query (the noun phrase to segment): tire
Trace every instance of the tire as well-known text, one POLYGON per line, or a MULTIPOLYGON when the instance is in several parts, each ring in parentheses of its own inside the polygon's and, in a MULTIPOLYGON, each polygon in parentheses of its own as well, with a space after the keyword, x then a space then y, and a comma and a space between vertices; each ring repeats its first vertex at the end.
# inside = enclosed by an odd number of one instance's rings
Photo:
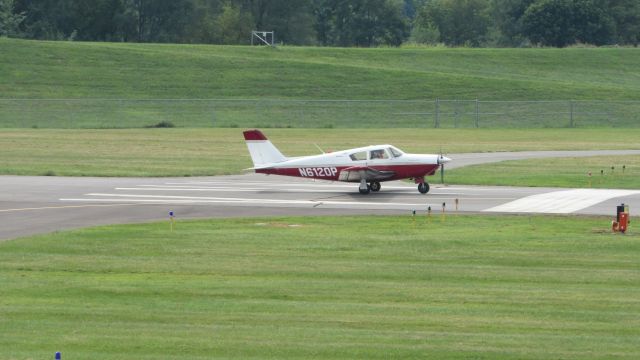
POLYGON ((430 188, 429 184, 425 182, 418 184, 418 191, 423 194, 425 194, 429 192, 430 188))
POLYGON ((381 188, 381 184, 378 182, 372 182, 369 187, 370 187, 370 190, 374 192, 378 192, 381 188))

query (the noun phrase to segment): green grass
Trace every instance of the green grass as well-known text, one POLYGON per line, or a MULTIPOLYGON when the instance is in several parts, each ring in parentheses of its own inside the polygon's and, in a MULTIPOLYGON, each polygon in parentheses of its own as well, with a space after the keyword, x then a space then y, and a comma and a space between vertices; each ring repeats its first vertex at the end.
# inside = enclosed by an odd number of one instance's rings
MULTIPOLYGON (((567 127, 570 123, 570 104, 556 100, 576 100, 573 125, 581 127, 640 127, 640 77, 636 68, 640 60, 640 48, 501 49, 396 48, 360 49, 301 47, 260 47, 147 44, 53 42, 0 39, 0 93, 5 100, 0 101, 0 127, 93 128, 144 127, 168 120, 182 127, 373 127, 432 127, 436 121, 434 99, 534 101, 553 100, 541 103, 484 103, 479 107, 479 127, 567 127), (303 101, 316 99, 415 100, 410 102, 319 103, 303 101), (153 101, 149 99, 182 99, 178 101, 153 101), (223 99, 214 102, 195 99, 223 99), (51 99, 46 101, 14 99, 51 99), (288 102, 273 99, 300 100, 288 102), (253 99, 241 103, 237 99, 253 99)), ((475 127, 475 103, 442 102, 439 110, 441 127, 475 127)))
POLYGON ((436 215, 429 224, 421 215, 414 223, 409 215, 402 217, 325 217, 178 221, 175 232, 170 232, 168 223, 111 226, 56 233, 0 243, 0 346, 3 358, 48 358, 60 350, 64 357, 100 359, 309 358, 567 359, 640 358, 640 267, 637 260, 640 249, 639 235, 616 236, 608 233, 610 218, 449 216, 443 224, 436 215))
MULTIPOLYGON (((635 155, 631 156, 616 156, 577 158, 536 159, 531 160, 509 161, 493 164, 472 166, 445 171, 445 182, 450 184, 530 186, 581 188, 601 188, 640 189, 640 156, 635 155)), ((435 179, 439 182, 440 178, 438 175, 435 179)))
POLYGON ((52 42, 0 39, 0 62, 4 64, 1 75, 0 93, 7 98, 248 98, 345 99, 423 99, 448 98, 493 100, 610 99, 627 99, 640 100, 640 76, 636 70, 640 59, 640 49, 628 48, 587 49, 581 48, 557 49, 399 49, 395 48, 367 49, 296 47, 267 48, 263 47, 101 43, 52 42))
POLYGON ((239 100, 235 99, 217 100, 203 100, 173 99, 169 100, 57 99, 0 99, 0 128, 40 128, 97 129, 148 128, 165 123, 184 128, 232 128, 247 127, 270 128, 607 128, 615 127, 640 128, 640 101, 524 101, 388 100, 239 100))
MULTIPOLYGON (((0 130, 0 174, 27 175, 91 176, 190 176, 236 174, 252 165, 242 134, 242 129, 156 129, 100 130, 0 130)), ((640 129, 530 129, 526 130, 508 129, 388 129, 384 131, 377 129, 265 129, 265 133, 286 156, 310 155, 319 153, 314 143, 328 152, 373 144, 392 143, 407 152, 422 153, 438 153, 441 149, 446 153, 539 150, 640 149, 640 129)), ((548 172, 549 178, 563 171, 557 167, 548 172)), ((590 169, 576 167, 579 178, 590 169)), ((447 181, 456 179, 452 170, 447 176, 447 181)), ((529 168, 518 172, 528 174, 529 168)), ((545 171, 546 165, 538 170, 545 171)), ((634 162, 629 162, 630 170, 634 162)))

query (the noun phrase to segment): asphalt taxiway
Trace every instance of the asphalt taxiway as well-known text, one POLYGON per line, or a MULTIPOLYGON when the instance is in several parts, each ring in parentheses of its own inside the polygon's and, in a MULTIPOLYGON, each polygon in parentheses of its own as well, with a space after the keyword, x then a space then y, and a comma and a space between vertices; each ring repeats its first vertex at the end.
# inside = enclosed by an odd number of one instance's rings
MULTIPOLYGON (((419 194, 414 184, 403 182, 384 182, 380 192, 362 195, 357 192, 357 184, 352 184, 253 174, 244 175, 189 178, 111 178, 0 176, 0 220, 0 240, 67 229, 98 225, 141 222, 168 219, 169 211, 173 211, 177 219, 216 217, 299 215, 406 214, 413 210, 424 213, 430 206, 434 212, 440 212, 444 202, 446 211, 456 211, 456 198, 459 212, 496 213, 612 214, 617 204, 623 202, 636 209, 640 208, 640 190, 578 189, 469 186, 433 186, 427 195, 419 194)), ((640 150, 624 151, 492 153, 450 155, 454 160, 446 168, 506 160, 548 157, 567 157, 631 154, 640 155, 640 150)))

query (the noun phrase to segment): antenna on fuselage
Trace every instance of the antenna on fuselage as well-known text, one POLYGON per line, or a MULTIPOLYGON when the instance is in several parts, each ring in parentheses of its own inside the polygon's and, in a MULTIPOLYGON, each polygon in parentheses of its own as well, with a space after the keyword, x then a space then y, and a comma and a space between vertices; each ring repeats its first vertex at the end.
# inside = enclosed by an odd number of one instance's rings
POLYGON ((314 142, 314 146, 318 149, 324 154, 325 154, 325 151, 316 144, 314 142))

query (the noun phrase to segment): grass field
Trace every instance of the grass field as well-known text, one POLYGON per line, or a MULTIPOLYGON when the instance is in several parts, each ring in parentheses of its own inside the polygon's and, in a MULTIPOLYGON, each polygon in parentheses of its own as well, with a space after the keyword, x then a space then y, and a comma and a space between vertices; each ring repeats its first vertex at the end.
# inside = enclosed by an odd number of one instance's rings
POLYGON ((184 45, 27 41, 2 38, 0 42, 1 83, 0 92, 6 98, 130 98, 137 99, 160 98, 284 98, 307 99, 425 99, 446 98, 496 100, 604 99, 619 100, 640 100, 640 76, 636 70, 640 59, 640 49, 629 48, 587 49, 459 49, 437 48, 399 49, 395 48, 361 49, 299 47, 194 46, 184 45))
POLYGON ((169 124, 173 127, 190 128, 322 128, 559 128, 640 128, 640 101, 503 101, 413 100, 277 100, 269 99, 251 100, 229 99, 223 100, 173 99, 167 100, 101 99, 0 99, 0 128, 87 129, 116 129, 156 127, 160 124, 169 124))
MULTIPOLYGON (((79 176, 190 176, 236 174, 252 165, 242 134, 242 129, 145 129, 111 130, 28 130, 0 130, 0 174, 79 176)), ((384 131, 377 129, 266 129, 265 134, 288 156, 310 155, 319 153, 315 143, 327 151, 345 149, 373 144, 392 143, 407 152, 422 153, 438 153, 441 149, 446 153, 548 150, 640 149, 640 130, 634 129, 457 129, 388 129, 384 131)), ((585 160, 577 160, 575 166, 570 167, 573 186, 584 182, 586 171, 600 172, 585 160)), ((544 185, 563 172, 561 168, 548 166, 552 161, 539 167, 540 177, 529 185, 544 185)), ((511 166, 511 176, 529 179, 531 169, 511 166)), ((447 182, 464 181, 452 171, 447 173, 447 182)), ((637 157, 628 161, 629 171, 637 171, 637 157)), ((489 171, 484 177, 493 180, 496 176, 489 171)), ((617 159, 610 159, 620 166, 617 159)), ((481 181, 475 174, 474 181, 481 181)))
MULTIPOLYGON (((362 49, 295 47, 267 48, 263 47, 102 43, 50 42, 0 39, 0 95, 0 127, 91 128, 144 127, 168 120, 182 127, 374 127, 431 127, 436 121, 434 99, 523 101, 546 100, 542 103, 484 103, 479 110, 479 127, 566 127, 570 124, 581 127, 640 127, 640 76, 636 70, 640 59, 640 48, 505 49, 392 48, 362 49), (303 102, 316 99, 401 100, 406 102, 326 103, 303 102), (299 102, 278 102, 273 99, 295 99, 299 102), (177 101, 157 101, 149 99, 181 99, 177 101), (216 102, 197 99, 222 99, 216 102), (237 99, 252 99, 242 103, 237 99)), ((474 127, 476 103, 442 102, 438 108, 440 125, 444 127, 474 127)))
MULTIPOLYGON (((595 188, 640 189, 640 155, 629 156, 573 158, 539 159, 515 161, 508 161, 492 164, 472 166, 446 171, 445 183, 452 184, 493 185, 524 186, 539 186, 577 188, 595 188)), ((440 176, 435 176, 435 182, 440 182, 440 176)))
POLYGON ((543 359, 637 359, 640 355, 640 267, 637 260, 640 249, 639 235, 616 236, 608 233, 609 218, 449 216, 443 224, 437 215, 428 223, 422 215, 414 222, 410 217, 324 217, 178 221, 175 232, 170 232, 168 223, 101 227, 0 242, 0 344, 3 359, 52 358, 55 351, 74 359, 334 358, 543 359))

